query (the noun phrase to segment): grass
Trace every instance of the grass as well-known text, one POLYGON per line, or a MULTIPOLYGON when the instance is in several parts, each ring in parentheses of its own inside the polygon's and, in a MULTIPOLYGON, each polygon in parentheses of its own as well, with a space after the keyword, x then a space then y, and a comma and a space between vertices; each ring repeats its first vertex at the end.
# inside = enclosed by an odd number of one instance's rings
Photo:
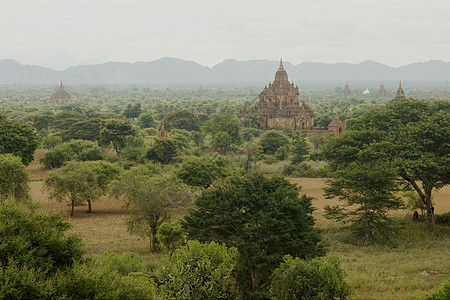
MULTIPOLYGON (((323 230, 323 237, 328 246, 328 255, 339 257, 342 267, 347 273, 347 280, 355 290, 354 299, 422 299, 439 289, 440 285, 450 278, 450 228, 437 225, 433 231, 427 231, 425 222, 413 222, 410 211, 398 211, 391 214, 395 219, 396 230, 391 245, 359 245, 338 225, 322 217, 324 204, 337 204, 336 199, 324 199, 322 190, 325 179, 313 178, 291 178, 290 181, 302 186, 301 193, 314 197, 316 225, 323 230)), ((148 241, 138 236, 131 235, 127 232, 124 220, 127 213, 120 200, 103 198, 93 203, 93 213, 87 213, 85 205, 76 207, 75 215, 71 220, 74 225, 71 231, 80 235, 83 239, 85 244, 84 248, 88 254, 99 254, 105 251, 121 253, 127 251, 134 252, 142 256, 149 272, 156 270, 161 261, 168 257, 163 253, 153 254, 148 251, 148 241)), ((35 181, 30 183, 33 200, 41 205, 41 210, 50 211, 58 211, 68 215, 69 207, 64 203, 56 203, 48 200, 41 179, 45 177, 45 172, 36 161, 27 168, 35 181)), ((436 213, 450 212, 450 185, 435 194, 435 205, 436 213)), ((36 157, 42 156, 42 150, 37 150, 36 157)), ((270 165, 279 169, 282 165, 270 165)))

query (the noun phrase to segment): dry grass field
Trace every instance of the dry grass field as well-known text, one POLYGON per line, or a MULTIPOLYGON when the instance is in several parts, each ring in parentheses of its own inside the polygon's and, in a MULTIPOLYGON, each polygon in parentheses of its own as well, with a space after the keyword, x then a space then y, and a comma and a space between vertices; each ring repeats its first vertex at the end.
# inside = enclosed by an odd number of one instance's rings
MULTIPOLYGON (((317 226, 323 229, 324 238, 328 245, 328 255, 333 255, 340 258, 342 267, 346 270, 349 283, 355 288, 354 299, 422 299, 438 288, 441 283, 450 278, 450 237, 448 228, 437 228, 433 233, 427 233, 423 223, 411 223, 408 211, 400 211, 393 213, 400 219, 399 224, 402 235, 395 238, 395 245, 383 246, 359 246, 345 242, 346 236, 338 226, 322 217, 324 204, 337 204, 337 199, 324 199, 322 189, 325 183, 323 179, 311 178, 289 178, 290 181, 303 187, 301 193, 314 197, 313 205, 316 209, 314 215, 317 221, 317 226)), ((97 254, 105 251, 120 252, 130 251, 140 254, 148 266, 149 271, 154 270, 162 259, 166 259, 164 254, 151 254, 148 250, 148 242, 142 238, 128 234, 124 221, 127 213, 120 200, 103 198, 93 203, 93 213, 86 213, 86 206, 76 206, 75 214, 71 221, 74 225, 71 231, 83 237, 86 253, 91 254, 97 254)), ((33 200, 41 205, 41 210, 62 212, 68 216, 70 208, 64 203, 56 203, 48 200, 42 179, 45 178, 45 172, 36 159, 28 168, 32 178, 31 189, 33 200)), ((436 213, 450 212, 450 187, 446 187, 435 195, 436 213)), ((44 150, 39 150, 35 153, 38 160, 43 154, 44 150)))

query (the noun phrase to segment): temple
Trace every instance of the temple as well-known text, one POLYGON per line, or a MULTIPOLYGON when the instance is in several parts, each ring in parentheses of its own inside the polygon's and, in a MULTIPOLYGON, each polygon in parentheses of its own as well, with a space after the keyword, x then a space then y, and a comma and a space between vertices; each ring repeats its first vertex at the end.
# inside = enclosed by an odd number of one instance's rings
POLYGON ((404 91, 403 92, 401 81, 399 82, 399 86, 397 90, 395 98, 386 102, 389 104, 406 99, 404 91))
POLYGON ((66 103, 71 101, 71 97, 64 89, 64 87, 62 82, 61 80, 60 84, 58 92, 57 92, 51 96, 51 100, 55 101, 57 103, 66 103))
POLYGON ((167 138, 168 136, 168 134, 166 130, 165 129, 164 125, 164 121, 161 122, 161 127, 159 132, 158 134, 158 138, 167 138))
POLYGON ((344 97, 348 97, 353 96, 353 92, 350 89, 348 82, 347 81, 344 87, 344 88, 340 94, 340 95, 344 97))
POLYGON ((379 87, 378 91, 376 92, 376 96, 381 98, 385 98, 388 97, 388 93, 385 88, 383 82, 382 82, 379 87))
POLYGON ((263 129, 280 129, 289 128, 293 131, 300 130, 311 130, 314 126, 314 112, 304 101, 301 106, 299 103, 299 87, 289 82, 287 73, 284 68, 282 60, 280 60, 280 64, 275 76, 274 82, 267 85, 259 95, 259 103, 248 109, 245 107, 239 111, 239 116, 242 122, 246 115, 253 114, 257 114, 259 118, 258 128, 263 129))

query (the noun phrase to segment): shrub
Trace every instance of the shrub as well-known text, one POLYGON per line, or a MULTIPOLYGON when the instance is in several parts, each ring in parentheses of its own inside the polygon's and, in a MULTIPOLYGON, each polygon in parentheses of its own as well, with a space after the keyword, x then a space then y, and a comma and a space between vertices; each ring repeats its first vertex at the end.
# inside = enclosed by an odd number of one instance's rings
POLYGON ((450 225, 450 212, 446 212, 448 213, 438 214, 436 214, 435 217, 435 223, 437 224, 450 225))
POLYGON ((113 271, 117 271, 120 275, 127 275, 131 273, 138 272, 144 272, 145 268, 142 258, 138 254, 130 252, 124 252, 120 257, 117 253, 111 252, 104 252, 101 256, 97 258, 97 262, 101 265, 113 271))
POLYGON ((233 295, 231 282, 232 274, 237 262, 238 252, 236 248, 231 248, 212 242, 203 244, 197 241, 189 241, 186 246, 175 251, 167 263, 164 264, 158 273, 158 278, 161 285, 160 290, 166 294, 168 298, 175 299, 233 299, 233 295))
POLYGON ((167 250, 170 256, 171 256, 175 249, 179 247, 184 241, 184 233, 183 229, 178 226, 177 226, 170 224, 164 223, 159 227, 158 231, 157 236, 158 239, 161 243, 167 250))
POLYGON ((55 147, 51 150, 46 153, 45 154, 40 160, 40 163, 44 165, 46 169, 51 169, 58 168, 62 167, 65 163, 73 158, 75 154, 72 149, 72 148, 64 144, 60 144, 55 147))
POLYGON ((0 154, 0 202, 10 198, 13 198, 20 201, 24 201, 28 199, 29 195, 29 188, 28 184, 30 180, 30 177, 23 164, 20 157, 15 156, 11 154, 0 154))
POLYGON ((332 299, 348 299, 352 293, 350 287, 344 280, 345 274, 336 257, 322 258, 317 258, 309 261, 305 261, 298 258, 293 258, 287 254, 284 259, 279 268, 274 271, 270 291, 274 299, 301 299, 310 300, 319 299, 323 300, 332 299))
POLYGON ((425 300, 446 300, 450 299, 450 280, 443 284, 442 288, 438 291, 434 293, 429 297, 425 300))

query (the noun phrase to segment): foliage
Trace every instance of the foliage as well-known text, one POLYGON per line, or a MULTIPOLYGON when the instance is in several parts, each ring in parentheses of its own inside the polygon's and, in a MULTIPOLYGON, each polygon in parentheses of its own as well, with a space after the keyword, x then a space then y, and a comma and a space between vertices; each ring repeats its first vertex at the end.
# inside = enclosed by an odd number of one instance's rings
POLYGON ((177 141, 173 139, 169 138, 155 138, 153 145, 148 150, 146 154, 146 158, 152 161, 157 162, 164 164, 168 164, 174 161, 178 157, 178 152, 177 141))
POLYGON ((22 202, 29 198, 29 184, 30 179, 29 175, 19 157, 17 157, 11 154, 0 154, 0 203, 8 199, 14 198, 15 199, 22 202))
POLYGON ((163 120, 166 130, 170 131, 173 129, 182 129, 190 131, 200 131, 199 121, 197 115, 190 110, 184 109, 182 110, 177 110, 173 112, 167 114, 163 120))
POLYGON ((120 255, 116 253, 112 252, 105 252, 101 255, 95 258, 95 262, 112 271, 116 271, 123 276, 128 275, 134 272, 144 272, 145 268, 142 258, 138 254, 130 252, 125 252, 120 255))
POLYGON ((220 149, 220 153, 225 154, 229 152, 232 142, 230 135, 226 132, 216 132, 212 137, 211 145, 216 148, 220 149))
POLYGON ((172 210, 184 205, 189 202, 191 198, 191 194, 189 190, 184 184, 180 183, 174 175, 170 174, 162 174, 159 168, 150 164, 132 168, 123 174, 117 181, 113 183, 113 193, 116 197, 123 196, 128 206, 131 208, 130 215, 126 220, 127 226, 130 232, 150 239, 150 250, 154 252, 158 250, 158 243, 157 234, 159 226, 170 218, 172 210))
POLYGON ((318 151, 323 147, 325 139, 324 136, 320 135, 311 135, 313 136, 309 136, 309 141, 312 143, 314 151, 318 151))
POLYGON ((327 178, 334 177, 331 175, 333 175, 330 169, 326 166, 322 168, 315 169, 310 165, 305 162, 302 162, 298 164, 292 164, 286 165, 283 169, 282 174, 286 176, 288 176, 300 178, 304 177, 307 178, 327 178))
POLYGON ((41 143, 42 148, 47 149, 51 149, 62 143, 62 138, 59 136, 51 135, 42 138, 41 143))
POLYGON ((238 145, 242 144, 242 138, 240 135, 240 125, 238 120, 232 116, 228 114, 215 114, 209 119, 203 127, 203 130, 207 133, 214 135, 220 132, 226 132, 230 136, 231 140, 231 144, 238 145))
POLYGON ((193 156, 185 158, 183 162, 177 172, 178 178, 182 180, 186 184, 192 186, 200 186, 204 188, 208 188, 216 179, 225 177, 230 173, 227 169, 226 162, 221 156, 215 156, 203 155, 205 156, 197 157, 193 156))
POLYGON ((55 214, 50 215, 43 213, 39 213, 32 209, 28 210, 10 201, 0 203, 0 247, 0 270, 13 262, 16 268, 24 267, 40 269, 45 274, 69 267, 73 265, 75 261, 81 258, 84 252, 81 246, 81 240, 76 236, 66 234, 71 225, 59 215, 55 214))
POLYGON ((91 201, 98 199, 103 192, 99 185, 98 185, 96 173, 89 167, 89 163, 85 162, 75 162, 73 161, 68 163, 64 166, 55 170, 49 171, 45 179, 45 185, 49 193, 49 198, 60 202, 65 201, 71 204, 71 217, 74 213, 74 206, 77 204, 81 204, 84 202, 88 202, 89 206, 89 211, 91 211, 91 201))
POLYGON ((255 168, 257 162, 262 159, 262 149, 257 143, 253 142, 249 143, 248 142, 245 148, 245 149, 247 156, 246 164, 245 169, 250 171, 251 167, 251 163, 253 162, 255 168))
POLYGON ((118 119, 109 119, 105 121, 104 127, 100 131, 100 143, 108 147, 111 142, 117 154, 119 149, 123 148, 126 144, 126 137, 131 135, 135 135, 135 131, 132 127, 130 123, 124 120, 118 119))
POLYGON ((395 170, 385 165, 362 164, 354 162, 348 165, 348 167, 339 171, 336 178, 327 181, 328 186, 324 188, 325 194, 327 198, 339 197, 340 200, 345 200, 347 209, 340 206, 325 206, 325 217, 340 222, 350 222, 350 227, 357 236, 367 240, 387 240, 392 230, 390 226, 390 220, 386 215, 389 210, 394 210, 400 208, 402 203, 395 193, 398 189, 396 179, 397 175, 395 170))
POLYGON ((122 115, 126 118, 137 118, 141 115, 142 111, 141 107, 141 103, 137 103, 133 104, 129 103, 124 109, 122 113, 122 115))
POLYGON ((174 251, 184 242, 184 233, 183 229, 178 226, 172 224, 164 223, 159 227, 157 234, 158 239, 161 243, 167 250, 170 257, 174 251))
POLYGON ((122 149, 121 149, 119 153, 120 157, 124 158, 124 159, 137 162, 142 160, 145 154, 146 150, 146 148, 142 147, 126 147, 122 149))
POLYGON ((310 258, 324 254, 324 249, 320 242, 321 238, 318 232, 314 227, 314 221, 311 215, 313 209, 311 205, 311 198, 305 195, 298 197, 299 188, 280 177, 267 178, 258 173, 250 173, 243 177, 233 176, 202 192, 195 202, 196 209, 191 211, 185 218, 183 226, 187 231, 189 237, 203 241, 209 241, 213 240, 238 249, 240 256, 237 268, 237 281, 245 291, 251 294, 263 292, 268 288, 272 271, 280 264, 284 255, 289 254, 304 258, 310 258))
POLYGON ((243 129, 242 130, 242 136, 244 140, 248 142, 249 141, 255 137, 259 137, 264 131, 260 129, 254 128, 245 128, 243 129))
POLYGON ((385 163, 394 167, 404 186, 418 194, 427 208, 428 221, 427 225, 430 229, 434 224, 434 210, 431 198, 433 190, 437 190, 450 183, 450 101, 428 101, 408 99, 387 105, 382 109, 371 109, 352 121, 346 133, 338 137, 329 140, 324 150, 325 155, 334 169, 343 169, 350 163, 355 161, 366 162, 371 161, 385 163))
POLYGON ((161 284, 161 290, 166 294, 168 298, 179 299, 235 299, 232 289, 231 278, 237 262, 238 252, 236 248, 231 248, 212 242, 203 244, 197 241, 188 241, 187 245, 175 251, 167 263, 164 264, 158 272, 158 278, 161 284))
POLYGON ((65 144, 59 144, 44 154, 44 156, 40 159, 40 163, 44 165, 46 169, 53 169, 62 167, 66 162, 72 160, 75 155, 72 149, 72 148, 65 144))
POLYGON ((70 141, 60 144, 51 149, 47 152, 44 155, 40 160, 40 163, 45 165, 44 166, 48 169, 60 168, 67 162, 71 160, 90 161, 94 161, 103 159, 103 154, 99 146, 95 142, 84 140, 70 140, 70 141))
POLYGON ((40 114, 42 115, 37 115, 33 117, 33 126, 38 132, 42 130, 43 129, 47 129, 48 131, 49 126, 54 122, 55 118, 55 116, 54 115, 44 114, 40 114))
POLYGON ((34 158, 34 153, 38 146, 38 137, 29 126, 23 123, 17 122, 13 120, 8 120, 6 116, 0 114, 0 154, 5 154, 10 153, 21 158, 22 162, 25 166, 28 166, 34 158))
POLYGON ((432 294, 430 297, 426 298, 426 300, 446 300, 450 299, 450 281, 447 281, 447 282, 443 284, 441 289, 438 291, 432 294))
POLYGON ((421 211, 421 215, 423 215, 426 210, 426 206, 418 194, 412 191, 409 191, 404 193, 401 195, 407 199, 406 205, 406 209, 407 208, 413 211, 417 210, 417 209, 421 211))
POLYGON ((58 134, 66 141, 73 139, 81 140, 100 141, 100 131, 104 123, 98 118, 94 118, 92 119, 86 119, 80 120, 72 124, 68 127, 63 129, 58 134))
POLYGON ((140 128, 148 128, 153 127, 156 125, 156 121, 154 119, 152 114, 150 113, 141 113, 139 116, 139 124, 140 128))
POLYGON ((293 259, 290 255, 286 255, 279 268, 274 271, 270 291, 272 295, 273 299, 302 299, 309 300, 348 299, 352 293, 350 286, 344 281, 345 272, 340 266, 337 257, 317 258, 309 261, 305 261, 298 258, 293 259))
POLYGON ((260 146, 262 147, 263 153, 268 154, 274 155, 278 149, 280 147, 285 146, 289 144, 289 140, 288 139, 281 131, 275 130, 271 130, 263 133, 260 140, 260 146))
POLYGON ((293 145, 294 145, 292 153, 293 153, 293 157, 292 162, 294 164, 300 163, 306 159, 305 157, 309 152, 309 148, 304 136, 295 136, 293 145))

